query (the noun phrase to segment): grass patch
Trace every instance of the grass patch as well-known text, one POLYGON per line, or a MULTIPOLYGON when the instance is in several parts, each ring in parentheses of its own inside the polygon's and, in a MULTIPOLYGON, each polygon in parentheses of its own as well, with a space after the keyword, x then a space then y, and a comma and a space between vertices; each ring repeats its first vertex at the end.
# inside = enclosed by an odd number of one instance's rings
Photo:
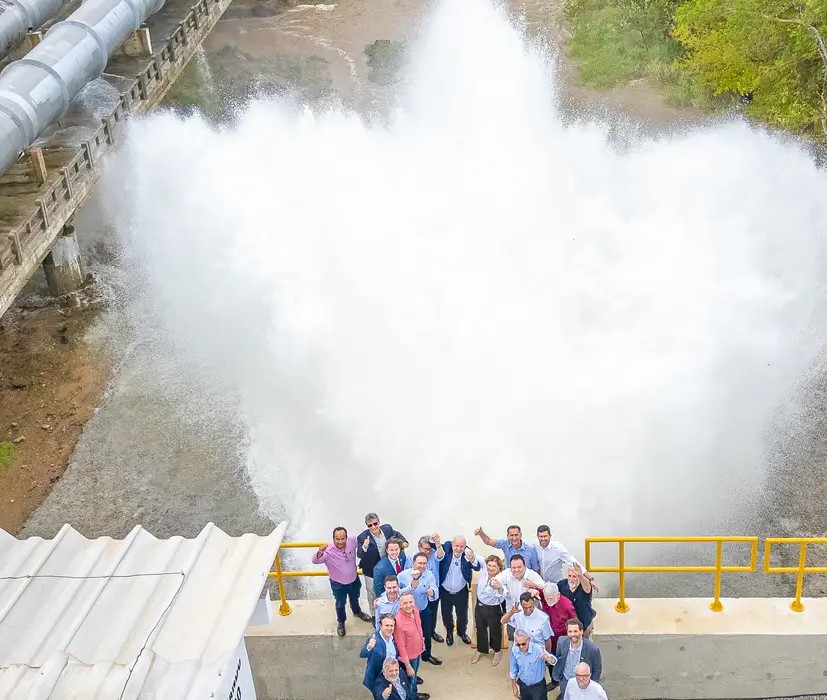
POLYGON ((15 447, 11 442, 5 441, 0 441, 0 471, 8 467, 15 452, 15 447))
POLYGON ((626 12, 617 6, 585 7, 571 3, 567 7, 569 20, 573 33, 567 48, 570 56, 578 62, 581 79, 585 85, 598 88, 610 88, 624 85, 633 80, 646 77, 654 66, 669 67, 681 54, 680 44, 661 32, 648 32, 635 24, 626 12))

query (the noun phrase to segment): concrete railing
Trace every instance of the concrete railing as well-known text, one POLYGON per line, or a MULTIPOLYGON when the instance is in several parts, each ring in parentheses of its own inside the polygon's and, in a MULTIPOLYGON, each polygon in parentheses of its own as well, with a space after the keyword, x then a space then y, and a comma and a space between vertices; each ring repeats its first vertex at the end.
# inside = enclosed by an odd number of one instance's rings
MULTIPOLYGON (((122 137, 128 115, 146 113, 159 103, 232 0, 199 0, 190 10, 158 52, 151 57, 129 86, 119 96, 118 103, 90 138, 73 149, 43 149, 49 156, 49 162, 61 164, 40 186, 29 216, 23 222, 4 231, 0 227, 0 316, 5 311, 47 253, 65 224, 89 193, 100 175, 99 161, 116 146, 122 137)), ((21 164, 12 168, 7 175, 15 177, 15 169, 22 172, 27 165, 21 164)))

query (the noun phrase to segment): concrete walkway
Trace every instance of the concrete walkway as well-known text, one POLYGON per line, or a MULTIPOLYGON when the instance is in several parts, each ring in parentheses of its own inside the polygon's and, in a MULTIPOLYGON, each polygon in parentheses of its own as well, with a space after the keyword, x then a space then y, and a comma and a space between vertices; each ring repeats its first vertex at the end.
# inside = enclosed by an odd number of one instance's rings
MULTIPOLYGON (((371 631, 369 624, 356 620, 350 620, 347 625, 348 635, 340 640, 336 634, 335 614, 332 600, 313 601, 302 600, 290 602, 293 613, 283 618, 276 613, 271 625, 247 628, 246 637, 260 700, 269 700, 284 697, 320 699, 325 690, 318 687, 311 671, 305 678, 307 685, 301 689, 293 687, 287 693, 284 684, 270 679, 278 675, 279 659, 283 654, 269 654, 265 657, 273 661, 269 669, 257 668, 256 659, 260 656, 252 650, 266 638, 277 637, 296 640, 311 635, 327 638, 331 643, 333 682, 349 683, 350 679, 336 662, 345 661, 350 665, 354 664, 353 658, 371 631)), ((474 650, 458 640, 453 646, 433 643, 433 654, 444 662, 442 666, 422 665, 419 675, 425 680, 420 690, 431 693, 433 699, 473 697, 477 700, 501 700, 513 697, 508 672, 508 649, 504 650, 501 663, 495 668, 491 666, 491 654, 475 665, 470 662, 474 650)), ((294 662, 307 664, 320 660, 318 656, 313 659, 306 658, 294 662)), ((357 663, 359 683, 364 669, 364 662, 357 663)), ((549 694, 549 700, 555 700, 559 694, 557 690, 549 694)), ((440 621, 436 630, 444 636, 444 629, 440 621)), ((324 653, 317 646, 313 654, 324 653)), ((369 694, 362 688, 365 698, 369 694)))

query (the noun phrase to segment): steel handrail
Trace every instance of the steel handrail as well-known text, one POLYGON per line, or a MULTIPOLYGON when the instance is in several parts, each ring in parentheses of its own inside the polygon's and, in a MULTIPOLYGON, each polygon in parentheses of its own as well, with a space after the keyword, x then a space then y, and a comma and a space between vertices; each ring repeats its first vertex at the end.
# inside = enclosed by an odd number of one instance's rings
POLYGON ((715 573, 714 598, 709 607, 713 612, 720 612, 724 610, 720 598, 722 573, 738 572, 749 573, 757 570, 758 538, 750 536, 702 536, 698 537, 671 537, 585 538, 585 568, 592 573, 617 573, 619 577, 619 600, 615 608, 620 613, 626 613, 630 608, 626 602, 625 589, 625 577, 627 573, 715 573), (714 565, 704 566, 625 566, 625 547, 626 543, 716 543, 716 558, 714 565), (591 544, 618 544, 618 564, 614 567, 595 567, 591 565, 591 544), (723 565, 723 544, 728 543, 744 543, 750 543, 750 564, 737 566, 723 565))
MULTIPOLYGON (((286 616, 291 613, 291 609, 287 601, 283 578, 292 577, 311 577, 328 576, 328 572, 319 570, 283 571, 281 564, 281 549, 302 548, 308 548, 317 549, 324 545, 329 544, 329 542, 320 541, 318 542, 282 542, 279 551, 275 557, 273 570, 268 574, 268 578, 276 578, 281 602, 279 608, 279 615, 286 616)), ((361 569, 357 569, 357 576, 362 574, 361 569)))
POLYGON ((806 567, 807 548, 811 544, 827 544, 827 538, 767 538, 765 542, 764 555, 764 573, 796 573, 796 593, 794 601, 789 605, 794 612, 803 612, 805 607, 802 602, 803 585, 804 575, 811 573, 827 573, 827 567, 806 567), (799 561, 796 567, 771 567, 771 547, 776 544, 795 544, 799 546, 799 561))

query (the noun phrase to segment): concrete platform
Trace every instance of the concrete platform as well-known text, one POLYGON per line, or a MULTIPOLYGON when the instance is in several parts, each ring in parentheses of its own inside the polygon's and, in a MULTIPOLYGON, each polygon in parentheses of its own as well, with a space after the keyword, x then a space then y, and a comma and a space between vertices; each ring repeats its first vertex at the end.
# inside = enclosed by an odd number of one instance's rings
MULTIPOLYGON (((827 693, 827 599, 805 599, 805 613, 792 613, 787 599, 723 599, 724 613, 712 613, 706 599, 629 599, 630 611, 621 615, 614 610, 614 600, 596 600, 595 640, 602 650, 604 671, 602 682, 612 700, 655 698, 716 699, 792 697, 827 693)), ((276 612, 270 625, 247 628, 246 642, 260 700, 363 699, 369 695, 361 685, 364 663, 357 655, 371 625, 351 619, 346 638, 336 636, 333 600, 291 601, 292 614, 282 618, 276 612)), ((422 688, 437 698, 490 700, 511 698, 507 652, 497 669, 484 659, 477 665, 470 664, 472 649, 459 642, 452 647, 435 643, 435 655, 445 662, 440 668, 425 664, 420 674, 426 680, 422 688)))

